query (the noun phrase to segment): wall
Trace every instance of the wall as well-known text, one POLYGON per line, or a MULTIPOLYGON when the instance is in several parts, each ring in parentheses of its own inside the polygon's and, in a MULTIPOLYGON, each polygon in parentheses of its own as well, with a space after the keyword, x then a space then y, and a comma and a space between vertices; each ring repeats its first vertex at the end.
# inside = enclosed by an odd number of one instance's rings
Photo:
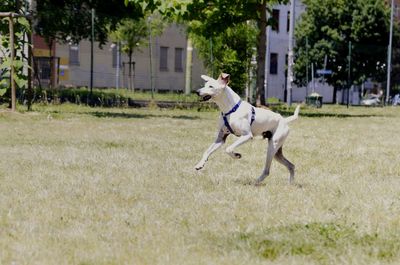
MULTIPOLYGON (((157 37, 152 37, 153 77, 155 90, 184 91, 185 81, 186 51, 186 35, 183 27, 173 24, 166 28, 162 35, 157 37), (160 71, 160 46, 168 47, 168 71, 160 71), (174 68, 175 58, 175 48, 183 48, 183 71, 176 72, 174 68)), ((66 44, 57 44, 56 51, 56 56, 61 58, 60 68, 62 71, 60 76, 61 85, 68 86, 89 86, 90 82, 90 41, 81 41, 79 44, 79 65, 71 65, 69 58, 69 52, 70 46, 66 44), (69 78, 61 78, 61 76, 65 76, 69 78)), ((96 42, 94 48, 94 87, 116 87, 116 67, 113 67, 113 60, 112 43, 106 43, 101 49, 96 42)), ((134 52, 133 59, 135 62, 135 69, 134 82, 135 88, 143 90, 150 90, 150 71, 149 46, 143 46, 134 52)), ((192 90, 198 88, 203 82, 201 81, 200 74, 205 72, 202 62, 198 58, 195 50, 193 55, 192 78, 192 90)), ((128 87, 128 56, 121 53, 121 62, 124 66, 120 67, 120 87, 128 87)))

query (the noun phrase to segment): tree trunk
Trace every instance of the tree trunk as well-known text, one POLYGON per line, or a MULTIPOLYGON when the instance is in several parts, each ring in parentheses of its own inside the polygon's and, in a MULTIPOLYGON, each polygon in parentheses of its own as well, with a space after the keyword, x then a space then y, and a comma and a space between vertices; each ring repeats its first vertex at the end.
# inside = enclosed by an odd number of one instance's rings
POLYGON ((336 97, 337 91, 337 87, 335 84, 333 87, 333 92, 332 103, 335 104, 337 103, 337 95, 336 97))
POLYGON ((258 25, 259 33, 257 39, 257 66, 256 89, 256 105, 265 105, 265 92, 264 88, 265 78, 265 72, 266 50, 266 41, 267 13, 266 15, 267 9, 267 1, 263 0, 259 6, 257 11, 260 18, 257 23, 258 25))

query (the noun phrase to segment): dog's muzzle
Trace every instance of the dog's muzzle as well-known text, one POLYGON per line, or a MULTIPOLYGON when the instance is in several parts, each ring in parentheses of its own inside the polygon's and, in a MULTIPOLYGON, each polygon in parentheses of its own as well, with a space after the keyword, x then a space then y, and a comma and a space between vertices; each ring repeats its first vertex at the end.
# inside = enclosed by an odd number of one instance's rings
POLYGON ((200 94, 200 89, 196 91, 196 94, 200 97, 201 97, 201 101, 207 101, 211 99, 212 97, 213 96, 207 95, 201 96, 200 94))

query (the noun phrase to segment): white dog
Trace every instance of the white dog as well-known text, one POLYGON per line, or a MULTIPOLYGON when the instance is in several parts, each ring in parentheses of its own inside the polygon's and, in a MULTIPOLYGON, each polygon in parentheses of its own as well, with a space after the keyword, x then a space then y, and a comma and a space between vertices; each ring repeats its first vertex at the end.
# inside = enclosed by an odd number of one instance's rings
POLYGON ((214 101, 218 106, 222 112, 220 117, 218 133, 215 141, 204 153, 201 159, 195 167, 196 171, 202 169, 211 154, 223 145, 228 135, 233 134, 239 137, 233 144, 226 148, 227 154, 236 159, 241 158, 241 154, 234 152, 235 148, 250 140, 255 136, 261 135, 268 140, 268 145, 266 162, 265 167, 260 177, 256 180, 256 184, 260 184, 269 174, 273 157, 288 169, 290 173, 289 181, 292 183, 294 179, 294 165, 284 157, 282 150, 282 146, 289 132, 288 123, 298 118, 300 106, 297 106, 293 116, 285 118, 278 114, 266 109, 254 107, 246 101, 242 101, 240 97, 228 86, 230 75, 222 73, 217 80, 204 75, 201 76, 206 82, 204 87, 198 90, 197 93, 203 101, 214 101))

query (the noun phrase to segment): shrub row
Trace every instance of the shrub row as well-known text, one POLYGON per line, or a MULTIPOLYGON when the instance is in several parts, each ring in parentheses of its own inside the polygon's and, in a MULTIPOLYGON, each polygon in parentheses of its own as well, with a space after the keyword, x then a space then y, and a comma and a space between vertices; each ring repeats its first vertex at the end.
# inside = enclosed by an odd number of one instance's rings
MULTIPOLYGON (((33 98, 33 103, 57 104, 66 103, 80 104, 103 107, 137 107, 154 106, 164 108, 179 108, 183 109, 192 108, 196 108, 200 110, 216 108, 213 104, 206 104, 197 102, 192 99, 186 100, 183 95, 178 95, 171 100, 167 101, 153 101, 136 99, 136 94, 125 90, 97 89, 93 89, 91 94, 88 88, 73 88, 51 89, 43 89, 35 88, 33 98)), ((21 104, 27 104, 27 97, 26 90, 18 89, 17 92, 17 98, 21 104)), ((10 91, 9 91, 2 97, 0 97, 0 103, 8 103, 10 100, 10 91)))

